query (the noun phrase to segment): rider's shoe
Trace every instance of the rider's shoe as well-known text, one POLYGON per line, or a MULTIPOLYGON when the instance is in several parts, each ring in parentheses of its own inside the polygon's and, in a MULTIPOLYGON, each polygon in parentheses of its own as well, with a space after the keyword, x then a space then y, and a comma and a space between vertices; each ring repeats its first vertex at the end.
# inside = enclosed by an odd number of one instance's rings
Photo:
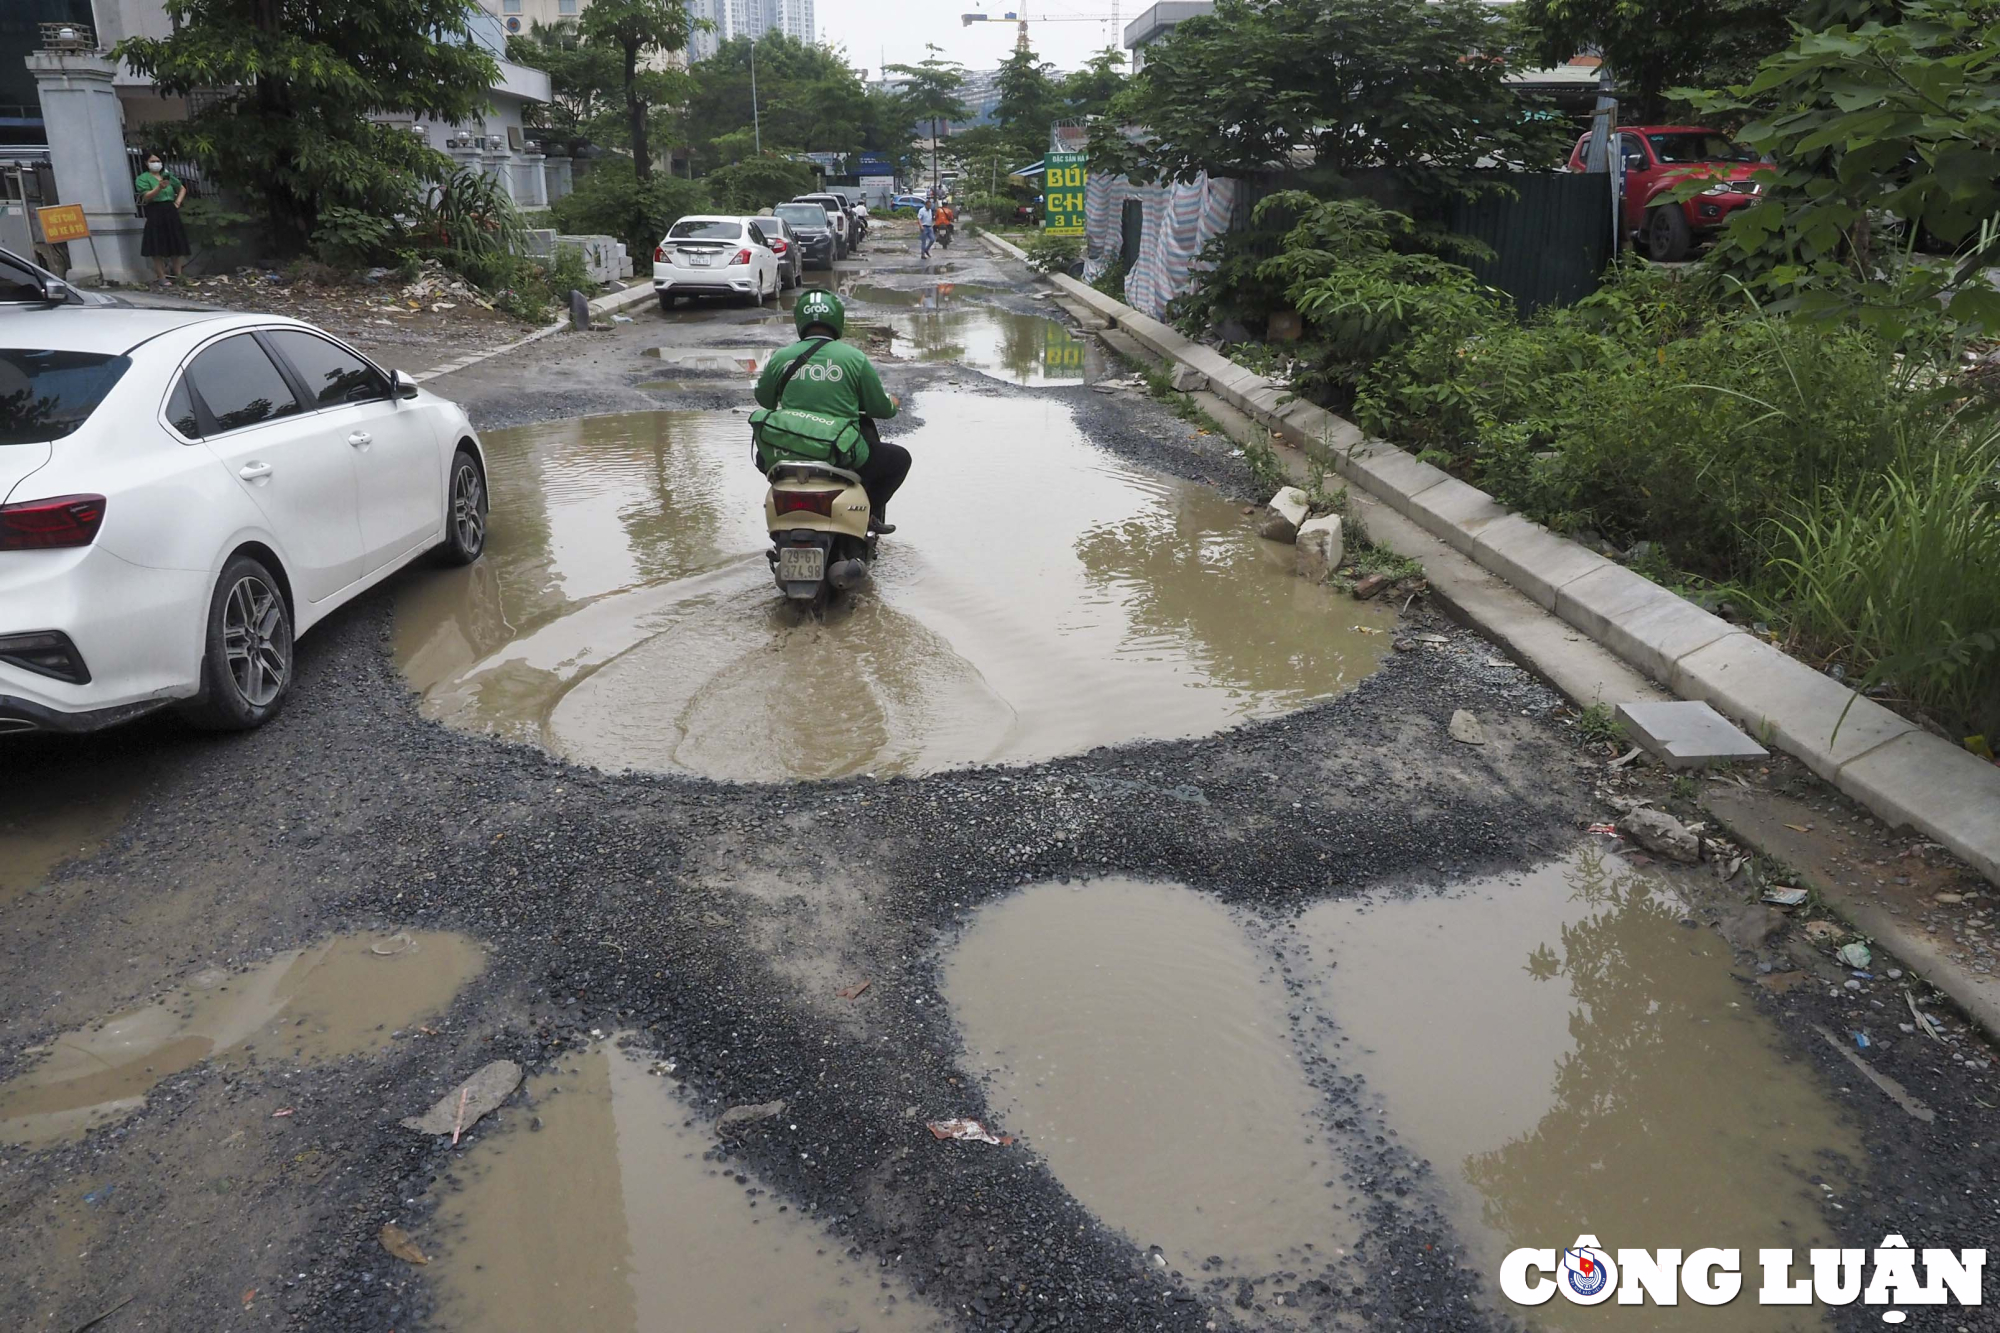
POLYGON ((871 515, 868 524, 868 531, 878 535, 884 535, 893 534, 897 529, 896 525, 887 522, 885 518, 879 515, 871 515))

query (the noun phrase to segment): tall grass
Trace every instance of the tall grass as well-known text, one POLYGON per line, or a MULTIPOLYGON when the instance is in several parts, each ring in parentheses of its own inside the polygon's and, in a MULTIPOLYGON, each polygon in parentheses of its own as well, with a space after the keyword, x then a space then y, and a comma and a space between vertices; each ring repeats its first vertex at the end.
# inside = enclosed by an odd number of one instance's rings
POLYGON ((1841 663, 1852 679, 1881 679, 1959 736, 2000 737, 2000 429, 1989 419, 1970 429, 1959 420, 1909 442, 1879 476, 1822 486, 1767 525, 1768 559, 1765 572, 1772 613, 1788 625, 1803 650, 1825 661, 1841 663))

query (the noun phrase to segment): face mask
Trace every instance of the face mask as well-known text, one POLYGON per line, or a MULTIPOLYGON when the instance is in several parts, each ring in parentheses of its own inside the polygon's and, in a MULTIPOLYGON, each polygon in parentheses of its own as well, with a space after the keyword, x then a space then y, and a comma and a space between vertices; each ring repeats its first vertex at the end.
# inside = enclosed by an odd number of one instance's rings
POLYGON ((157 173, 162 169, 162 163, 156 160, 147 162, 147 170, 157 173))

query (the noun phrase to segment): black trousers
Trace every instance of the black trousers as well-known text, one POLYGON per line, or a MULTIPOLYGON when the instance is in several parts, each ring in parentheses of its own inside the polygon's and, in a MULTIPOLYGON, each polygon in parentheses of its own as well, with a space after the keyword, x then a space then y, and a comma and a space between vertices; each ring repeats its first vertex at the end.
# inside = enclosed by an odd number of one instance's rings
POLYGON ((887 503, 904 482, 912 464, 912 454, 901 445, 871 440, 868 462, 854 470, 861 478, 875 516, 883 517, 887 503))

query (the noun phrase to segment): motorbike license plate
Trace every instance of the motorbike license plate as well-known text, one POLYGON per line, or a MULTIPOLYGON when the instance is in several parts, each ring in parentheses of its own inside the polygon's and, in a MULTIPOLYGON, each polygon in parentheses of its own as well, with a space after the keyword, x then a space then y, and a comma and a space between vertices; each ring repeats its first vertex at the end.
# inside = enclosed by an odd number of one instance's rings
POLYGON ((699 266, 711 266, 714 256, 709 252, 690 252, 687 257, 692 265, 699 266))
POLYGON ((817 547, 787 547, 779 549, 779 576, 786 582, 818 582, 824 577, 825 552, 817 547))

